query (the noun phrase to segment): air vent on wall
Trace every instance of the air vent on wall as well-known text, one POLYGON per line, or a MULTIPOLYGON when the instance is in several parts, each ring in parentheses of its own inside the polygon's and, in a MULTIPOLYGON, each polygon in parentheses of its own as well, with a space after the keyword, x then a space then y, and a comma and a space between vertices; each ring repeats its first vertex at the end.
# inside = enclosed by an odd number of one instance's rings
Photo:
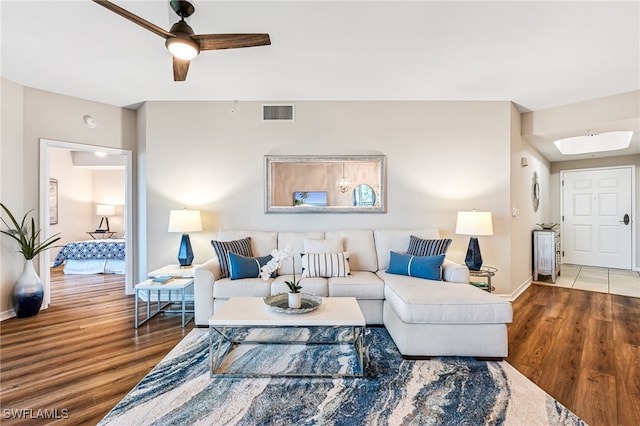
POLYGON ((264 104, 263 107, 263 121, 294 121, 294 104, 264 104))

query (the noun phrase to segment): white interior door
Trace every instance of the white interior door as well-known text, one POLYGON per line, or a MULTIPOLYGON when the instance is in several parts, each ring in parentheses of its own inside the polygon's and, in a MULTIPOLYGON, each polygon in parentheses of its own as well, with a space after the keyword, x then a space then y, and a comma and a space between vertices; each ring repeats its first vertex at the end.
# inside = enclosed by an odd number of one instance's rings
POLYGON ((563 202, 562 223, 564 263, 624 269, 631 269, 632 253, 632 167, 618 167, 607 169, 595 169, 563 172, 562 193, 563 202))

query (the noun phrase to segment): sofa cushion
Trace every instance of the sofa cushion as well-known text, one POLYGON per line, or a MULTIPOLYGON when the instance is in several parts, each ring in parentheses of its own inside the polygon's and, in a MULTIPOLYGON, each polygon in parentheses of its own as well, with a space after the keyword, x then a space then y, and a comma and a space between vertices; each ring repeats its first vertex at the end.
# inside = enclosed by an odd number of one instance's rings
POLYGON ((446 253, 452 241, 451 239, 424 239, 411 235, 408 249, 407 250, 407 254, 418 256, 435 256, 446 253))
MULTIPOLYGON (((314 277, 312 278, 302 278, 299 283, 302 287, 301 292, 304 293, 325 297, 329 296, 328 290, 327 279, 320 277, 314 277)), ((289 288, 284 282, 293 280, 293 275, 280 275, 275 279, 271 285, 271 294, 273 295, 281 293, 289 293, 289 288)), ((300 278, 296 275, 296 279, 300 278)))
POLYGON ((217 235, 217 240, 222 241, 227 241, 236 240, 247 237, 251 237, 251 246, 253 254, 250 256, 265 256, 270 254, 273 250, 277 248, 277 233, 275 232, 250 230, 220 230, 217 235))
POLYGON ((232 280, 229 278, 223 278, 215 282, 213 288, 213 297, 218 298, 227 299, 231 297, 265 297, 271 295, 270 289, 273 279, 266 280, 266 281, 260 278, 248 278, 240 280, 232 280))
POLYGON ((390 254, 389 268, 386 272, 393 274, 399 274, 431 280, 442 280, 442 266, 446 256, 443 254, 436 256, 414 256, 407 254, 402 254, 391 251, 390 254))
POLYGON ((323 277, 327 278, 332 277, 346 277, 350 275, 349 252, 342 252, 340 253, 307 253, 303 255, 301 261, 303 277, 323 277))
POLYGON ((253 278, 260 277, 262 266, 266 265, 273 257, 270 255, 259 257, 248 257, 236 254, 228 251, 230 278, 233 280, 247 278, 253 278))
POLYGON ((304 249, 303 253, 338 253, 344 251, 344 247, 342 239, 306 239, 303 241, 304 249))
POLYGON ((385 280, 385 303, 389 303, 400 319, 406 323, 455 324, 479 324, 508 323, 512 321, 512 310, 511 303, 499 297, 467 284, 459 284, 424 280, 406 276, 389 274, 379 271, 378 276, 385 280))
POLYGON ((374 234, 378 266, 379 270, 384 270, 388 269, 389 263, 389 252, 394 251, 400 253, 405 253, 408 249, 411 235, 426 239, 439 239, 440 235, 438 229, 415 229, 409 230, 387 229, 378 229, 373 231, 374 234))
POLYGON ((302 274, 301 261, 301 255, 304 251, 304 239, 316 239, 320 240, 324 239, 324 232, 318 232, 280 232, 277 236, 277 245, 278 249, 284 249, 289 243, 294 251, 294 262, 290 261, 290 260, 283 263, 278 272, 278 274, 285 275, 293 273, 293 265, 295 261, 296 274, 302 274))
POLYGON ((344 244, 344 250, 350 253, 349 261, 351 270, 358 270, 374 272, 378 270, 378 264, 375 244, 373 236, 373 231, 369 230, 340 230, 336 231, 327 231, 324 236, 328 239, 342 239, 344 244))
POLYGON ((347 277, 336 277, 328 279, 328 295, 331 297, 354 297, 360 300, 368 299, 379 300, 384 299, 384 283, 375 273, 367 271, 352 271, 351 276, 347 277))
POLYGON ((226 278, 230 276, 228 252, 232 252, 244 256, 249 257, 253 256, 251 245, 251 237, 246 237, 237 240, 227 241, 222 241, 212 240, 211 243, 218 258, 221 272, 221 278, 226 278))

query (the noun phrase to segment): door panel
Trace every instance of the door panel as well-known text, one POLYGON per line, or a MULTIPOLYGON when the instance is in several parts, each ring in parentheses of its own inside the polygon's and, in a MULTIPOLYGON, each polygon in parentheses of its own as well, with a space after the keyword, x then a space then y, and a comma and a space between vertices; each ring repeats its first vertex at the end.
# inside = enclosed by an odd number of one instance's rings
POLYGON ((632 197, 632 172, 630 167, 563 172, 563 221, 562 225, 564 248, 564 263, 625 269, 631 269, 632 228, 630 223, 625 224, 623 219, 626 213, 631 217, 632 197))

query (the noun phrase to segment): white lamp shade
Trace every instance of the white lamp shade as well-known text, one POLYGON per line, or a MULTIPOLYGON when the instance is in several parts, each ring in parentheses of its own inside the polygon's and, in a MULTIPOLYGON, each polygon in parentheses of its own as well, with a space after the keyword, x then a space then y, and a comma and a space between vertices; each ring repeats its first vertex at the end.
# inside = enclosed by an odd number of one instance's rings
POLYGON ((201 215, 199 210, 190 210, 185 209, 181 210, 171 210, 170 213, 168 232, 180 232, 185 233, 202 231, 201 215))
POLYGON ((482 212, 472 211, 470 212, 458 212, 457 217, 456 234, 475 236, 493 235, 492 217, 490 212, 482 212))
POLYGON ((98 204, 96 207, 96 215, 99 216, 111 216, 115 215, 115 206, 111 205, 106 205, 98 204))

